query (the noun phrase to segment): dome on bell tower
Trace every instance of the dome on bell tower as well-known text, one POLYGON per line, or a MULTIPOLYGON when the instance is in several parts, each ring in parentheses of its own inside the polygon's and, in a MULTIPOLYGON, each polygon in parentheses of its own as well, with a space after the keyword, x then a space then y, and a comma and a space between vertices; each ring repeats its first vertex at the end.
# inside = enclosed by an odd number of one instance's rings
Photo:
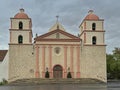
POLYGON ((93 10, 89 10, 88 14, 85 18, 84 20, 99 20, 99 17, 96 15, 95 15, 93 10))
POLYGON ((19 13, 17 13, 14 17, 14 18, 23 19, 28 19, 29 18, 27 14, 25 13, 23 8, 21 8, 19 13))

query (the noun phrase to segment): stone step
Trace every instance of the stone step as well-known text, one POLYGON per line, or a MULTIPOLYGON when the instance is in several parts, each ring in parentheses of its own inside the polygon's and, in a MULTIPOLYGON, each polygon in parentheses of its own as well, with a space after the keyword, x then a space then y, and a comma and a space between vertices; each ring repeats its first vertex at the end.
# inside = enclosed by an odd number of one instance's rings
POLYGON ((88 79, 83 78, 77 79, 45 79, 37 78, 34 78, 30 79, 20 79, 12 82, 7 85, 33 85, 46 84, 60 84, 69 83, 67 84, 73 83, 75 83, 78 84, 76 83, 81 84, 97 84, 102 83, 104 82, 95 79, 91 79, 87 78, 88 79))

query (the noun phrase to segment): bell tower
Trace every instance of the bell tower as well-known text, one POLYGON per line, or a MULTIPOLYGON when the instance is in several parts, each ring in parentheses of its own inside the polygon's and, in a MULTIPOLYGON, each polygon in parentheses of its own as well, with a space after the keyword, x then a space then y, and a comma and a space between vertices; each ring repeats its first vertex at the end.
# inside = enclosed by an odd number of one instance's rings
POLYGON ((26 13, 25 13, 24 9, 20 9, 20 12, 16 14, 13 18, 10 18, 11 22, 11 25, 9 31, 10 31, 10 35, 9 50, 9 81, 12 81, 23 78, 27 78, 34 77, 34 74, 29 72, 31 69, 34 70, 34 67, 32 66, 34 62, 33 63, 34 55, 31 53, 33 53, 32 36, 32 24, 31 17, 30 19, 26 13), (27 61, 30 60, 30 62, 27 61))
POLYGON ((89 10, 88 14, 84 19, 79 27, 80 29, 80 33, 81 31, 80 37, 82 41, 81 52, 81 78, 93 78, 104 81, 105 82, 107 81, 106 76, 106 49, 105 40, 104 38, 105 32, 103 24, 104 24, 104 20, 99 18, 98 16, 94 14, 93 10, 89 10), (84 72, 87 71, 89 72, 84 72))
POLYGON ((104 32, 104 25, 103 27, 104 20, 103 19, 99 19, 99 17, 98 16, 94 14, 93 10, 89 10, 88 14, 83 21, 80 26, 80 30, 81 34, 80 37, 82 40, 85 46, 86 45, 105 45, 104 34, 105 30, 104 32))
POLYGON ((11 25, 9 31, 10 29, 10 44, 32 44, 32 23, 31 18, 29 18, 27 14, 25 12, 23 8, 19 10, 21 11, 20 12, 16 14, 13 18, 9 19, 11 20, 11 25))

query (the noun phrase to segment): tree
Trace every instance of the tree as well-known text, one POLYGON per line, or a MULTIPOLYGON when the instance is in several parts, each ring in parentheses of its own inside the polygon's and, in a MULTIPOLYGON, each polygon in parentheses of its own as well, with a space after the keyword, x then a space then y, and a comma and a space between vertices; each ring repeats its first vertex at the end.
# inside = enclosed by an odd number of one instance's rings
POLYGON ((113 54, 120 54, 120 48, 116 47, 115 48, 113 51, 113 54))
POLYGON ((4 85, 8 83, 8 81, 7 80, 3 78, 2 81, 1 83, 0 81, 0 85, 4 85))
POLYGON ((106 55, 107 57, 106 56, 107 60, 107 67, 108 79, 112 79, 110 78, 115 79, 120 79, 120 48, 116 48, 113 50, 113 54, 108 54, 106 55))
POLYGON ((106 55, 107 63, 107 73, 110 73, 111 72, 111 68, 110 67, 113 62, 114 62, 113 55, 109 54, 106 55))

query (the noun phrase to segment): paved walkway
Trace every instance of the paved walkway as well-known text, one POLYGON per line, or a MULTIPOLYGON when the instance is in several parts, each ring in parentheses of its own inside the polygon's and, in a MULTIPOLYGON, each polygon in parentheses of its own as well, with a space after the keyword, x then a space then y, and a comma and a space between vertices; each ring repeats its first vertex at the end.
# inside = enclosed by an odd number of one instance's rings
MULTIPOLYGON (((107 86, 100 84, 64 84, 58 83, 60 84, 56 83, 58 84, 47 84, 33 85, 29 85, 25 86, 27 85, 15 86, 4 86, 6 87, 2 86, 4 87, 0 87, 0 90, 107 90, 107 86)), ((111 88, 110 90, 112 90, 111 88)))

